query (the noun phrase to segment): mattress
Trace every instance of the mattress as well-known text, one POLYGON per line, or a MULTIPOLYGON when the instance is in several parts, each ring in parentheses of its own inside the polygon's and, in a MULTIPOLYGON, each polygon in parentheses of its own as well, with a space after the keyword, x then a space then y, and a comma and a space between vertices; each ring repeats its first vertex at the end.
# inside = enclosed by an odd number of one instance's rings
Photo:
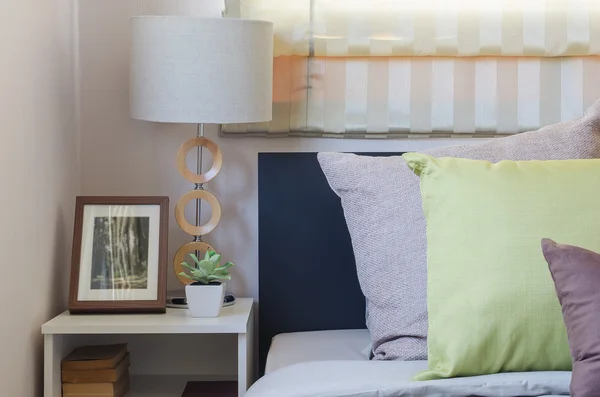
POLYGON ((347 361, 368 361, 371 349, 369 332, 366 328, 357 330, 336 330, 289 333, 280 334, 274 337, 267 358, 265 373, 269 373, 284 367, 303 362, 336 360, 347 361))

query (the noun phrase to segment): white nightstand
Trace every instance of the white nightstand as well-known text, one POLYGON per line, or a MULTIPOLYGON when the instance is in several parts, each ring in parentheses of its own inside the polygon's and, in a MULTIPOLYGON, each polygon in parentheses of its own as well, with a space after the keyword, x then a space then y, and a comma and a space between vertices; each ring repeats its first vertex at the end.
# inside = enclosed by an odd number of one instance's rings
MULTIPOLYGON (((253 380, 253 300, 249 298, 238 298, 233 306, 223 308, 219 317, 198 319, 191 318, 187 309, 167 309, 167 314, 103 315, 71 315, 66 311, 41 326, 44 337, 44 397, 61 397, 61 360, 74 348, 70 335, 129 334, 238 334, 238 396, 242 397, 253 380)), ((180 377, 160 376, 145 377, 138 379, 132 375, 132 390, 127 397, 180 397, 187 380, 180 377)))

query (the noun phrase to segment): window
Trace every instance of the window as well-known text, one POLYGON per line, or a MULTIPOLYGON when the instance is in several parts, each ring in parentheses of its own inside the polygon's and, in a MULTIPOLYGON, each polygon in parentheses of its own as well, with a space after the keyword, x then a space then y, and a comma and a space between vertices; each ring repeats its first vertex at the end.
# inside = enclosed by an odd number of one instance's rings
POLYGON ((230 0, 227 5, 228 15, 274 21, 275 26, 274 93, 274 120, 270 123, 226 126, 223 134, 321 136, 382 138, 444 136, 481 136, 504 135, 537 128, 581 115, 600 95, 600 0, 335 0, 230 0))

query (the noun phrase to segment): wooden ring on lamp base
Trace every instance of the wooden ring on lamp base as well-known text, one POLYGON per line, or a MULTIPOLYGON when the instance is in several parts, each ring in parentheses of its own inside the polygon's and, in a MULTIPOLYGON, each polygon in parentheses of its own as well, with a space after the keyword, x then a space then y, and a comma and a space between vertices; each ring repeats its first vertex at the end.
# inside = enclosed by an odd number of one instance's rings
MULTIPOLYGON (((194 251, 201 251, 203 256, 207 251, 212 250, 214 251, 214 248, 207 244, 203 242, 190 242, 183 245, 177 252, 175 256, 173 265, 175 274, 179 280, 181 282, 186 285, 193 283, 194 281, 179 275, 182 272, 186 271, 181 263, 184 262, 186 255, 194 251)), ((197 258, 202 260, 202 257, 197 258)))
POLYGON ((176 220, 181 229, 187 233, 194 236, 201 236, 209 233, 219 224, 221 217, 221 207, 219 202, 213 194, 205 190, 193 190, 184 194, 177 203, 175 209, 175 214, 176 220), (199 226, 192 225, 187 220, 184 213, 186 204, 193 199, 203 199, 210 204, 212 211, 212 215, 210 219, 206 224, 199 226))
POLYGON ((223 159, 221 151, 216 143, 204 137, 196 137, 188 140, 182 144, 177 153, 177 164, 179 172, 186 180, 196 184, 201 184, 212 180, 221 171, 223 159), (188 169, 186 162, 187 153, 196 146, 206 147, 211 153, 213 158, 212 168, 205 173, 199 175, 192 172, 188 169))

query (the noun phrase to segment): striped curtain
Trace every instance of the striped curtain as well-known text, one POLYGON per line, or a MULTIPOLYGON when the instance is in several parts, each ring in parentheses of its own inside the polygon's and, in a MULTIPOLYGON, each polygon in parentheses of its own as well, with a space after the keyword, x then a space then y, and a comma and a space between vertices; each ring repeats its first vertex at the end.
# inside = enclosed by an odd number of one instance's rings
POLYGON ((225 136, 305 136, 379 138, 477 136, 506 135, 537 128, 577 117, 600 96, 600 0, 413 0, 233 0, 226 3, 229 16, 271 20, 275 23, 274 96, 274 119, 269 123, 227 125, 221 130, 225 136))

